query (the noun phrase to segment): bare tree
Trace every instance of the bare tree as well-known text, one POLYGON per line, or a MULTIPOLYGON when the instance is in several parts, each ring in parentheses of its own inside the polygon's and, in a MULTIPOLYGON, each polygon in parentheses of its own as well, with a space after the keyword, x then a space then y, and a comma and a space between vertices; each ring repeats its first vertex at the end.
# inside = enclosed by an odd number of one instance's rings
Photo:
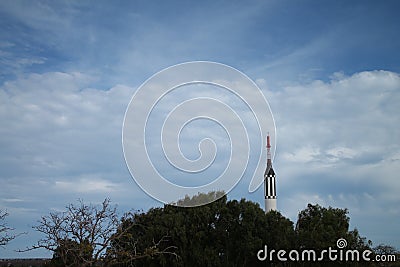
POLYGON ((0 210, 0 246, 4 246, 6 245, 17 236, 13 235, 10 235, 9 232, 15 229, 8 227, 6 223, 5 222, 5 218, 9 215, 6 211, 0 210))
POLYGON ((42 248, 46 249, 54 253, 54 258, 60 260, 64 266, 89 266, 99 261, 104 254, 118 226, 119 222, 116 207, 110 206, 110 199, 105 199, 101 205, 86 204, 80 199, 78 205, 70 204, 66 207, 66 212, 52 212, 48 215, 44 216, 38 221, 38 225, 32 228, 45 236, 32 246, 20 251, 21 252, 42 248))
MULTIPOLYGON (((20 251, 21 252, 42 248, 46 249, 53 252, 53 260, 57 261, 64 266, 83 266, 104 265, 107 261, 107 248, 109 248, 112 241, 119 238, 127 232, 131 228, 127 228, 122 231, 116 231, 120 229, 120 220, 117 213, 116 207, 110 205, 110 201, 108 198, 103 201, 101 205, 86 204, 80 199, 78 205, 71 204, 67 206, 65 212, 52 212, 46 216, 42 216, 37 225, 32 227, 45 236, 32 246, 20 251)), ((158 244, 155 244, 156 247, 152 250, 148 250, 143 254, 150 255, 160 253, 156 248, 158 244)), ((118 259, 113 259, 112 262, 116 263, 118 259)))

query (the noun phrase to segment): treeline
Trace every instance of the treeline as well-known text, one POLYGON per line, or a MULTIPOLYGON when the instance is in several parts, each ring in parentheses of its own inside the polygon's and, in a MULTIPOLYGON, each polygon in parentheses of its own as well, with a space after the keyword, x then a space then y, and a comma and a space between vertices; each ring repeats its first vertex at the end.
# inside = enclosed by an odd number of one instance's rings
MULTIPOLYGON (((207 205, 193 208, 185 208, 166 205, 162 208, 154 208, 145 213, 137 213, 131 218, 122 221, 119 233, 125 233, 115 240, 109 250, 109 256, 121 259, 126 264, 116 264, 115 266, 277 266, 302 266, 301 262, 279 262, 275 256, 272 260, 260 261, 257 257, 257 252, 266 246, 277 251, 283 249, 287 251, 294 249, 313 249, 318 251, 332 247, 336 248, 337 239, 344 238, 347 242, 346 248, 361 250, 370 249, 371 243, 359 235, 357 229, 349 231, 349 219, 346 209, 325 208, 318 205, 309 204, 307 208, 300 212, 296 225, 276 211, 265 214, 263 209, 256 203, 243 199, 239 201, 235 200, 228 200, 225 196, 207 205), (133 262, 123 258, 125 253, 133 250, 144 251, 155 244, 157 240, 162 241, 157 243, 157 251, 168 251, 154 256, 137 259, 133 262), (136 241, 129 245, 128 240, 136 241)), ((339 262, 330 262, 326 259, 319 265, 324 266, 337 266, 339 262)), ((365 266, 366 262, 358 263, 353 261, 352 266, 365 266)), ((306 267, 313 262, 304 262, 306 267)))
MULTIPOLYGON (((382 245, 372 248, 372 243, 358 233, 357 229, 349 230, 348 209, 327 208, 310 204, 299 214, 296 224, 275 210, 266 214, 258 204, 244 199, 239 200, 229 200, 220 192, 211 192, 178 201, 178 205, 194 204, 207 198, 219 199, 204 206, 188 208, 171 205, 151 209, 146 212, 128 212, 121 219, 117 215, 116 208, 110 205, 108 198, 99 206, 80 202, 76 205, 69 204, 65 212, 52 213, 42 217, 35 229, 43 234, 43 238, 34 245, 21 251, 43 248, 53 251, 53 259, 45 266, 257 266, 399 266, 394 262, 379 265, 375 262, 358 261, 330 260, 327 254, 323 255, 322 261, 314 261, 312 257, 305 261, 280 261, 277 257, 278 250, 292 251, 315 250, 319 259, 321 251, 330 248, 337 249, 337 240, 345 242, 343 249, 361 251, 370 250, 374 253, 399 255, 393 247, 382 245), (265 255, 264 248, 275 251, 274 256, 260 260, 257 254, 265 255)), ((368 256, 373 259, 374 254, 368 256)))

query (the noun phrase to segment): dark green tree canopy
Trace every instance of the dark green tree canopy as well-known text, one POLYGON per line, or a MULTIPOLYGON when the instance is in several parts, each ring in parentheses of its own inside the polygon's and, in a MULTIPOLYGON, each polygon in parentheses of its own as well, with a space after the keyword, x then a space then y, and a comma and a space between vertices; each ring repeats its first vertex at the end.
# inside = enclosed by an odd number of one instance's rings
MULTIPOLYGON (((189 208, 179 207, 172 205, 165 205, 161 208, 152 208, 147 212, 136 213, 123 221, 119 230, 127 232, 114 241, 109 251, 111 255, 126 256, 125 264, 119 264, 115 266, 130 266, 128 262, 137 266, 271 266, 301 266, 301 263, 263 262, 258 260, 255 254, 266 245, 270 248, 275 250, 284 249, 288 251, 292 249, 312 248, 317 250, 336 246, 337 239, 344 238, 349 242, 349 247, 360 249, 369 247, 364 238, 360 237, 357 230, 349 231, 349 219, 347 209, 325 208, 318 205, 308 205, 306 209, 300 212, 296 225, 277 211, 265 212, 258 204, 244 199, 228 201, 226 195, 207 205, 189 208), (132 262, 129 255, 135 249, 142 250, 157 244, 157 250, 169 253, 152 254, 153 256, 140 258, 132 262)), ((216 196, 212 194, 200 194, 191 198, 187 197, 179 201, 192 204, 202 199, 216 196)))
MULTIPOLYGON (((116 254, 120 255, 132 251, 133 247, 120 245, 127 244, 126 239, 135 240, 136 247, 142 249, 152 245, 155 240, 163 240, 158 246, 160 250, 174 252, 170 254, 163 253, 155 257, 148 257, 135 261, 135 266, 265 266, 265 264, 259 261, 256 256, 256 252, 266 244, 282 248, 289 248, 294 242, 294 232, 293 223, 278 212, 271 212, 266 215, 258 204, 244 199, 239 201, 235 200, 228 201, 225 195, 210 204, 198 207, 188 208, 166 205, 162 208, 154 208, 145 213, 137 213, 128 220, 123 221, 121 231, 126 227, 131 227, 127 234, 121 237, 121 242, 114 242, 111 250, 116 254), (285 234, 279 236, 280 232, 285 234)), ((186 198, 181 201, 190 201, 191 203, 209 196, 200 194, 191 198, 186 198)))
POLYGON ((370 241, 366 242, 365 238, 360 237, 357 228, 349 232, 349 223, 350 219, 348 216, 348 210, 330 207, 326 208, 319 205, 308 204, 307 208, 300 212, 298 216, 298 219, 295 230, 297 238, 297 247, 301 248, 320 249, 325 249, 329 247, 335 247, 337 239, 344 238, 347 242, 347 248, 352 249, 360 249, 358 250, 369 248, 370 244, 370 241))
POLYGON ((296 233, 298 237, 299 243, 298 245, 303 248, 322 249, 327 248, 336 244, 337 239, 346 237, 349 229, 349 218, 347 215, 347 209, 325 208, 318 205, 314 205, 308 204, 307 208, 299 213, 296 228, 296 233))

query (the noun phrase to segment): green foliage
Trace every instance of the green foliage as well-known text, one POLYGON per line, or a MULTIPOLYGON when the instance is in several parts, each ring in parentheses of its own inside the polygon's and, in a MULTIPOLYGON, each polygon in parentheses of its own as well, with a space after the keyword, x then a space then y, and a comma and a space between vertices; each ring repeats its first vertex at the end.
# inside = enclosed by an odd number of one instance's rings
MULTIPOLYGON (((129 231, 114 242, 111 250, 113 255, 128 255, 134 250, 141 251, 145 248, 153 245, 159 240, 156 248, 160 251, 167 251, 171 253, 161 253, 153 257, 135 257, 134 266, 265 266, 265 264, 259 261, 256 256, 256 252, 266 244, 277 247, 285 248, 294 243, 294 234, 293 223, 278 212, 271 212, 266 215, 259 205, 245 199, 228 201, 225 195, 217 200, 207 205, 191 208, 185 208, 167 205, 162 208, 154 208, 145 213, 136 214, 128 220, 123 221, 121 231, 129 227, 129 231), (128 240, 132 241, 130 246, 128 240)), ((211 196, 199 194, 192 199, 183 199, 188 203, 211 196)), ((127 262, 130 256, 126 256, 127 262)))
POLYGON ((295 232, 293 226, 293 222, 288 219, 282 215, 277 211, 269 211, 265 216, 267 224, 267 236, 265 237, 264 244, 277 249, 284 249, 288 250, 293 248, 296 238, 295 232))
POLYGON ((371 241, 366 241, 366 239, 360 236, 358 230, 356 229, 349 231, 349 222, 350 218, 347 215, 349 210, 329 207, 327 208, 316 205, 308 204, 307 208, 299 213, 295 231, 297 236, 297 247, 307 249, 307 248, 319 250, 325 249, 329 247, 335 247, 337 239, 344 238, 347 242, 347 247, 345 248, 352 249, 364 250, 370 248, 371 241))
MULTIPOLYGON (((256 203, 244 199, 227 201, 226 195, 215 201, 207 205, 189 208, 166 205, 162 208, 154 208, 145 213, 136 213, 124 219, 118 233, 119 237, 114 239, 108 252, 110 256, 121 259, 115 266, 281 266, 307 266, 300 262, 263 262, 258 260, 256 254, 265 245, 277 251, 281 249, 288 251, 294 249, 299 250, 308 248, 318 250, 336 247, 336 241, 340 238, 345 238, 348 242, 348 248, 362 250, 370 247, 370 243, 360 236, 357 229, 349 231, 349 219, 347 209, 325 208, 318 205, 308 205, 306 209, 300 212, 296 225, 277 211, 272 211, 265 214, 263 209, 256 203), (147 248, 155 248, 149 253, 143 253, 147 248)), ((199 194, 191 198, 187 197, 179 202, 185 206, 194 204, 216 196, 215 192, 207 194, 199 194)), ((336 262, 320 262, 321 266, 335 266, 336 262)), ((362 266, 355 263, 350 266, 362 266)), ((317 262, 312 266, 319 266, 317 262)))
MULTIPOLYGON (((308 204, 307 208, 299 213, 295 229, 296 239, 296 247, 298 250, 307 249, 312 249, 318 253, 331 247, 334 249, 338 249, 336 243, 338 239, 344 238, 347 242, 346 249, 362 251, 366 249, 370 249, 371 241, 366 242, 366 238, 360 236, 358 230, 356 229, 349 231, 349 223, 348 210, 329 207, 327 208, 316 205, 308 204)), ((327 254, 325 254, 324 261, 318 263, 314 263, 313 266, 336 266, 339 264, 347 266, 372 266, 372 262, 339 262, 329 260, 327 254)))
POLYGON ((326 208, 316 205, 308 204, 307 208, 299 213, 298 220, 296 226, 296 232, 298 239, 298 246, 302 248, 319 249, 324 249, 335 244, 339 238, 344 238, 347 236, 349 225, 349 217, 347 217, 348 209, 326 208))

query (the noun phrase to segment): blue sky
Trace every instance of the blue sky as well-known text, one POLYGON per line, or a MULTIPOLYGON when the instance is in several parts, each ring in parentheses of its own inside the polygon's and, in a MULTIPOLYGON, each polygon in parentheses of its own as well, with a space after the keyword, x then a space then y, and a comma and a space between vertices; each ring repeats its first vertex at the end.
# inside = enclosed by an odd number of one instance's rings
MULTIPOLYGON (((269 103, 276 122, 277 142, 274 165, 278 181, 278 209, 286 216, 295 221, 298 212, 310 202, 350 209, 351 227, 357 227, 362 235, 372 240, 375 245, 383 242, 400 248, 398 222, 400 218, 400 182, 398 175, 400 168, 400 119, 398 108, 400 97, 400 39, 398 33, 400 22, 398 1, 255 1, 248 3, 237 1, 162 1, 147 3, 143 1, 0 1, 0 174, 0 208, 9 211, 8 223, 20 232, 29 231, 0 250, 0 257, 50 256, 47 251, 38 251, 20 254, 13 251, 34 243, 39 237, 31 228, 40 217, 52 211, 62 210, 64 206, 80 198, 87 202, 99 203, 107 196, 123 211, 131 209, 146 209, 160 204, 141 191, 131 178, 124 161, 121 143, 122 120, 129 101, 136 89, 153 74, 169 66, 187 61, 206 60, 227 64, 245 73, 259 85, 269 103)), ((263 205, 263 188, 251 194, 247 192, 249 179, 244 177, 243 181, 228 195, 232 198, 246 197, 263 205)))

